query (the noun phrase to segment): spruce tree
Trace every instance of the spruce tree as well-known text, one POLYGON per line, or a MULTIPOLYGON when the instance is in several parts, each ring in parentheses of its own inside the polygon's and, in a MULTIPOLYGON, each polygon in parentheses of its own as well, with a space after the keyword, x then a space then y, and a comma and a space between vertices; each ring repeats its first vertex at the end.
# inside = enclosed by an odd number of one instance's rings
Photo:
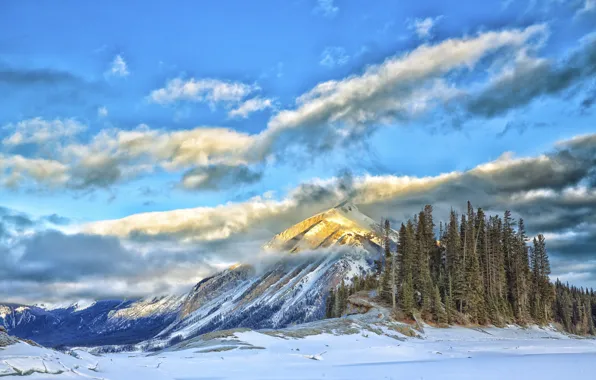
POLYGON ((384 227, 384 263, 380 281, 380 292, 381 298, 388 302, 393 303, 392 297, 393 295, 393 284, 392 280, 393 274, 393 263, 394 261, 391 252, 390 228, 390 224, 389 220, 385 220, 384 227))
POLYGON ((331 289, 328 294, 326 301, 326 313, 325 311, 326 318, 331 318, 335 317, 334 313, 335 297, 335 293, 333 289, 331 289))
MULTIPOLYGON (((430 252, 433 247, 429 247, 430 241, 429 236, 433 233, 426 230, 429 226, 425 212, 423 211, 419 213, 418 223, 416 231, 416 246, 417 250, 414 262, 414 288, 421 295, 422 307, 422 312, 428 315, 432 313, 432 283, 430 273, 430 266, 429 264, 430 252)), ((433 246, 437 246, 436 245, 433 240, 433 246)))
POLYGON ((445 310, 441 302, 441 297, 439 289, 437 285, 435 285, 433 295, 433 316, 436 322, 441 323, 447 323, 447 315, 445 310))

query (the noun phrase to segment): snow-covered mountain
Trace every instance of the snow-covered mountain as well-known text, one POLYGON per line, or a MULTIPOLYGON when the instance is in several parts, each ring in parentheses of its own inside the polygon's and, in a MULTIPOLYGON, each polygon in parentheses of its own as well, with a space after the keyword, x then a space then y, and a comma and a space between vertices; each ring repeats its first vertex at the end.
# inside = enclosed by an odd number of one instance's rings
POLYGON ((330 288, 336 286, 344 279, 347 283, 356 275, 360 276, 372 270, 374 262, 381 250, 381 242, 378 236, 380 226, 363 214, 351 202, 345 202, 335 207, 302 221, 275 236, 264 248, 272 257, 269 261, 266 253, 260 265, 237 265, 202 281, 193 288, 182 305, 178 319, 148 343, 149 348, 164 346, 170 342, 195 336, 211 331, 238 327, 261 328, 275 328, 322 319, 325 311, 325 299, 330 288))
POLYGON ((12 304, 0 304, 0 322, 11 334, 24 339, 31 339, 43 345, 55 347, 64 345, 69 346, 79 345, 86 346, 112 344, 132 344, 152 337, 177 318, 184 297, 169 296, 133 301, 107 300, 98 301, 91 304, 82 304, 78 303, 65 307, 54 307, 28 306, 12 304))
POLYGON ((351 202, 343 202, 338 206, 304 220, 280 233, 264 246, 264 250, 253 263, 236 265, 201 281, 184 297, 169 297, 135 301, 100 301, 90 305, 53 309, 15 305, 0 306, 0 321, 12 334, 48 345, 118 345, 136 343, 144 339, 146 348, 158 347, 211 331, 237 327, 274 328, 321 319, 324 315, 325 299, 329 290, 344 280, 349 282, 354 275, 362 275, 372 270, 374 261, 381 251, 380 225, 361 213, 351 202))
POLYGON ((361 213, 353 203, 346 201, 333 208, 306 219, 298 223, 275 236, 270 242, 265 245, 265 250, 275 250, 287 252, 294 252, 343 245, 357 246, 367 248, 371 245, 380 247, 381 241, 379 237, 380 225, 367 216, 361 213))

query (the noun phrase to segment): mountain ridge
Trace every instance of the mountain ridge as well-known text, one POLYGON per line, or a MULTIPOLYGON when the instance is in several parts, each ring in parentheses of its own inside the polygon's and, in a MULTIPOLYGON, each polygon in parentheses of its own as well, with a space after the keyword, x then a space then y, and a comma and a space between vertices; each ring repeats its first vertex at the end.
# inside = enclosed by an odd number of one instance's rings
POLYGON ((240 263, 200 281, 186 295, 153 297, 129 301, 97 301, 80 308, 75 304, 66 308, 48 309, 26 306, 18 312, 12 307, 12 318, 0 315, 0 323, 15 335, 51 346, 64 345, 107 345, 142 344, 145 349, 167 345, 170 340, 182 339, 215 330, 238 327, 275 328, 322 319, 324 315, 325 298, 329 290, 343 281, 349 282, 354 275, 361 276, 373 270, 375 257, 381 252, 380 224, 360 212, 351 201, 345 201, 332 208, 307 218, 279 233, 263 246, 265 254, 258 266, 240 263), (81 333, 81 339, 67 338, 66 327, 81 333), (272 251, 280 253, 279 258, 271 255, 272 251), (125 336, 129 331, 134 336, 125 336))

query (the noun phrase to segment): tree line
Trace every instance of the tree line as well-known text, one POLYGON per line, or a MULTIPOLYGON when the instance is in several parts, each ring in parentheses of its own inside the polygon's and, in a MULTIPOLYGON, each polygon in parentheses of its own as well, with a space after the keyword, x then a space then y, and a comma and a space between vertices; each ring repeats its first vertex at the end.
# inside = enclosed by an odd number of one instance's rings
POLYGON ((509 210, 502 215, 487 216, 481 208, 475 210, 468 201, 467 212, 460 215, 452 209, 447 223, 440 222, 438 228, 434 223, 432 206, 428 205, 419 213, 400 226, 397 245, 390 238, 392 231, 389 220, 384 221, 382 233, 383 251, 376 265, 376 271, 363 277, 355 277, 348 286, 344 281, 336 288, 331 290, 326 300, 326 317, 339 317, 346 311, 348 297, 357 291, 376 289, 379 298, 391 305, 395 312, 405 319, 421 316, 424 320, 442 324, 491 324, 502 326, 509 323, 526 324, 534 323, 542 325, 556 321, 567 331, 579 334, 595 334, 596 296, 593 290, 574 287, 557 280, 555 284, 550 282, 550 265, 544 236, 540 234, 529 241, 523 219, 514 220, 509 210))

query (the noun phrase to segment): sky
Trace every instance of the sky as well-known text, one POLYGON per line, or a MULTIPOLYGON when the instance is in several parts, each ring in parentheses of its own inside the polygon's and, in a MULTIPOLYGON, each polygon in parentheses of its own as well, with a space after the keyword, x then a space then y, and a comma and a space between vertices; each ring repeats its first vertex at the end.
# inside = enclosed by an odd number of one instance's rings
POLYGON ((350 198, 370 217, 400 223, 429 203, 434 205, 436 218, 445 220, 450 209, 464 210, 467 202, 499 215, 507 208, 524 220, 530 234, 545 233, 554 277, 579 286, 596 287, 596 37, 596 0, 419 1, 415 2, 327 0, 176 2, 155 1, 43 2, 7 0, 0 7, 0 300, 20 303, 65 302, 81 299, 127 298, 182 292, 204 277, 239 261, 250 261, 269 238, 302 219, 350 198))

